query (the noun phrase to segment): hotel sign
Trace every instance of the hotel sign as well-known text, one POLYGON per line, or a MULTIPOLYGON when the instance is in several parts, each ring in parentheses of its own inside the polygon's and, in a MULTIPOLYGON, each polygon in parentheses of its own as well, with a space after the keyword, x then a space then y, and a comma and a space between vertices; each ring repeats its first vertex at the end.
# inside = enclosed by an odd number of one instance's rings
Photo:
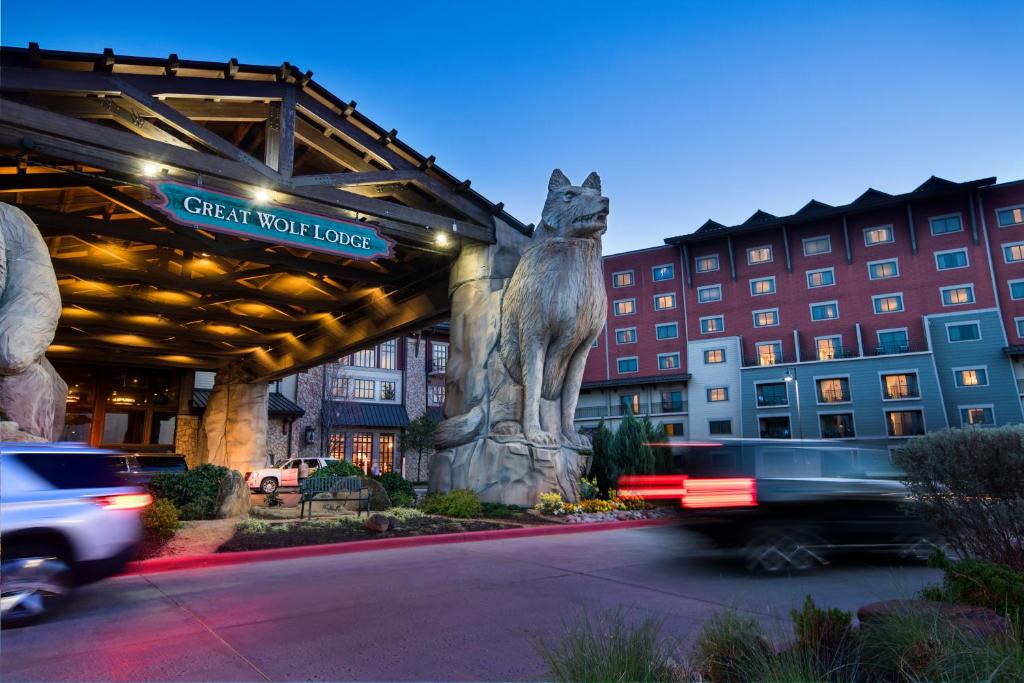
POLYGON ((394 242, 381 234, 374 226, 300 211, 268 203, 259 203, 254 200, 171 181, 154 181, 149 185, 161 200, 153 206, 177 223, 211 231, 351 258, 366 260, 392 257, 394 242))

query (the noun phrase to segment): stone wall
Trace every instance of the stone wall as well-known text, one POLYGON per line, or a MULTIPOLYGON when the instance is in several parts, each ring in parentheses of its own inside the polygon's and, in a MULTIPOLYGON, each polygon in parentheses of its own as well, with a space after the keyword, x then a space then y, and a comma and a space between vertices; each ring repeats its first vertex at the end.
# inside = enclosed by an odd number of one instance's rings
POLYGON ((292 427, 292 457, 316 457, 326 454, 327 446, 326 435, 322 434, 323 429, 321 414, 323 401, 325 364, 298 374, 296 378, 296 395, 295 402, 306 411, 303 417, 296 419, 292 427), (312 426, 315 431, 314 444, 305 444, 304 433, 307 426, 312 426))
POLYGON ((288 418, 283 418, 275 417, 268 420, 267 445, 268 463, 273 463, 288 458, 288 418))
POLYGON ((175 449, 177 453, 184 455, 190 468, 196 467, 199 463, 199 439, 201 422, 200 417, 187 414, 179 414, 176 421, 175 440, 175 449))
POLYGON ((406 339, 405 374, 405 405, 410 420, 418 418, 426 412, 426 362, 427 342, 421 338, 409 337, 406 339))

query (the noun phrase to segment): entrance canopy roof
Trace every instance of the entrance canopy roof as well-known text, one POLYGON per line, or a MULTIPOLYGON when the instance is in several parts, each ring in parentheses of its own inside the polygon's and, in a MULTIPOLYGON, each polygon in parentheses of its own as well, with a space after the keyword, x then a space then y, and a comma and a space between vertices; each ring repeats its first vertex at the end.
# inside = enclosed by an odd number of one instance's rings
POLYGON ((50 354, 53 358, 230 370, 249 379, 271 379, 448 317, 448 271, 463 241, 494 242, 495 220, 527 233, 531 230, 434 163, 399 140, 395 130, 382 128, 291 65, 262 66, 137 57, 42 50, 33 44, 28 49, 0 47, 0 201, 17 205, 38 224, 48 244, 62 294, 63 314, 50 354), (331 222, 374 234, 389 254, 365 257, 282 238, 271 230, 232 230, 210 218, 161 210, 156 184, 242 204, 254 212, 275 210, 292 217, 291 234, 302 220, 331 222))

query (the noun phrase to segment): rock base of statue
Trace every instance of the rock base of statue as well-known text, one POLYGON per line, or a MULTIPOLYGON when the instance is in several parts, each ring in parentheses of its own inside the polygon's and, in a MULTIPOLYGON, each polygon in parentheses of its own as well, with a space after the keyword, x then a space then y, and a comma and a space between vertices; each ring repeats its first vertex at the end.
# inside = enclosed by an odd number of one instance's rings
POLYGON ((432 460, 430 491, 450 491, 456 489, 471 489, 477 493, 481 501, 523 506, 533 504, 542 493, 557 492, 567 501, 576 502, 579 497, 579 483, 582 472, 581 465, 589 460, 589 452, 566 446, 546 446, 529 443, 522 434, 506 436, 492 434, 459 446, 438 451, 432 460))

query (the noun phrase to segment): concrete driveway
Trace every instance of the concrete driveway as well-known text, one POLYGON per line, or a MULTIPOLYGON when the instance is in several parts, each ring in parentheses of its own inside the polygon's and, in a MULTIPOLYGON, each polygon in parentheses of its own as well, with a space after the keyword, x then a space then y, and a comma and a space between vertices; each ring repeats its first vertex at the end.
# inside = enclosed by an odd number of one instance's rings
POLYGON ((565 621, 581 614, 621 608, 636 618, 649 615, 663 619, 665 634, 688 640, 708 616, 730 605, 781 624, 808 593, 821 605, 851 609, 874 600, 907 596, 940 577, 938 571, 922 567, 859 561, 793 577, 753 577, 705 549, 696 538, 677 528, 663 527, 401 549, 116 578, 83 589, 66 611, 44 624, 3 632, 0 668, 4 681, 53 680, 123 681, 398 680, 525 680, 542 678, 546 673, 533 645, 540 639, 559 639, 565 621))

